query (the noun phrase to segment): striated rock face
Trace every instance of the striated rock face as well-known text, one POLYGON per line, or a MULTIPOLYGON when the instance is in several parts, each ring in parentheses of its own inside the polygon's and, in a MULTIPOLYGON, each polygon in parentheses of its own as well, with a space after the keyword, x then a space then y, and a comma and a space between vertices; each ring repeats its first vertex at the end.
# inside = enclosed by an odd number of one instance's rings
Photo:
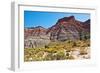
POLYGON ((39 26, 32 28, 28 28, 24 29, 24 38, 29 38, 27 37, 34 36, 32 37, 37 36, 42 36, 46 35, 46 31, 48 30, 40 26, 39 26))
POLYGON ((24 44, 25 48, 36 48, 43 47, 49 43, 50 41, 47 37, 41 38, 43 37, 31 37, 26 39, 25 38, 24 44))
POLYGON ((50 40, 47 34, 46 33, 47 30, 44 28, 40 26, 37 27, 29 29, 25 29, 24 32, 25 32, 24 37, 24 47, 26 48, 30 48, 43 47, 49 43, 50 41, 50 40))
POLYGON ((40 26, 29 28, 25 28, 24 31, 24 44, 25 48, 30 48, 43 47, 49 43, 51 41, 61 41, 72 40, 83 39, 83 37, 87 38, 88 35, 89 38, 90 33, 89 35, 90 31, 90 19, 84 22, 83 22, 76 20, 74 16, 69 16, 71 17, 65 17, 58 20, 56 24, 51 27, 47 29, 44 28, 40 26), (85 34, 86 36, 84 36, 85 34))
POLYGON ((87 30, 89 33, 90 31, 90 19, 89 19, 83 23, 83 28, 87 30))
POLYGON ((89 32, 90 28, 88 26, 90 25, 87 23, 90 23, 90 21, 82 22, 75 20, 75 17, 73 16, 69 16, 71 17, 65 17, 61 19, 59 19, 55 25, 50 28, 49 29, 47 32, 47 34, 50 34, 50 40, 54 41, 59 40, 59 41, 70 40, 75 40, 80 39, 80 34, 81 32, 85 33, 89 32))

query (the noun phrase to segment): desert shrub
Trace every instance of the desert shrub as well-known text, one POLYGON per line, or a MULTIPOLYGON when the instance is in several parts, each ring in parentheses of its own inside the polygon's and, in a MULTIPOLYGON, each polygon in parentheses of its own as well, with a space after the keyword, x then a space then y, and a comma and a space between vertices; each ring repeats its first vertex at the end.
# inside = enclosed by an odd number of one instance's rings
POLYGON ((58 51, 55 57, 56 57, 56 60, 61 60, 66 59, 65 53, 63 51, 59 51, 59 53, 58 51))
POLYGON ((72 47, 76 47, 77 46, 76 42, 73 42, 73 43, 72 47))
POLYGON ((50 52, 43 60, 53 60, 54 57, 53 56, 50 52))
POLYGON ((53 48, 50 48, 46 50, 47 52, 51 53, 55 53, 57 50, 53 48))
POLYGON ((49 46, 47 45, 45 45, 45 48, 49 48, 49 46))
POLYGON ((28 55, 24 55, 24 61, 28 61, 30 56, 28 55))
POLYGON ((68 56, 65 58, 71 60, 75 59, 73 56, 68 56))
POLYGON ((69 52, 68 54, 69 51, 67 51, 66 56, 69 56, 69 52))

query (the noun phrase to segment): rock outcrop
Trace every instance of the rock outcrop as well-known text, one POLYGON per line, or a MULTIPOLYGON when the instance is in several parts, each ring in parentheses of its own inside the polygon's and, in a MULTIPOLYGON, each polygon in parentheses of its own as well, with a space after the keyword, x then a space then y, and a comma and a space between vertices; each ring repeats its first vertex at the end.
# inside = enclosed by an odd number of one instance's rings
POLYGON ((46 33, 47 30, 44 28, 40 26, 37 27, 28 29, 25 29, 24 33, 25 31, 24 36, 24 47, 27 48, 35 48, 38 47, 36 48, 43 47, 49 43, 50 41, 50 40, 47 34, 46 33))
POLYGON ((89 29, 89 24, 90 22, 89 21, 83 22, 82 22, 75 20, 75 17, 73 16, 69 16, 71 17, 66 17, 59 19, 55 25, 50 28, 49 29, 47 32, 47 34, 50 34, 50 40, 54 41, 58 40, 59 41, 71 40, 75 40, 80 39, 80 34, 82 31, 82 35, 87 34, 85 33, 89 32, 90 28, 89 29))

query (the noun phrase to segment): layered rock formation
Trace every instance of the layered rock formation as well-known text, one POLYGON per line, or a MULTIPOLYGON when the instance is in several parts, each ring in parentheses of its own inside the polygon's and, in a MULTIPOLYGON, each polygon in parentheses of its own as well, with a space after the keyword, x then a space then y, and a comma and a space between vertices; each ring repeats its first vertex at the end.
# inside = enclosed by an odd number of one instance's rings
POLYGON ((38 27, 26 29, 23 31, 25 32, 24 35, 24 47, 27 48, 37 48, 35 47, 39 48, 37 47, 43 47, 49 43, 50 41, 50 40, 47 34, 46 33, 47 29, 44 28, 40 26, 38 26, 38 27))
POLYGON ((76 20, 74 16, 69 16, 71 17, 65 17, 58 20, 56 24, 51 27, 47 29, 44 28, 40 26, 31 28, 25 28, 24 31, 24 40, 25 38, 24 43, 25 48, 30 48, 43 47, 49 43, 51 41, 62 41, 71 40, 75 40, 80 39, 80 40, 85 38, 85 39, 90 37, 90 19, 84 22, 83 22, 76 20))
POLYGON ((81 35, 80 37, 81 33, 83 35, 89 32, 90 28, 90 24, 89 26, 90 21, 89 20, 85 22, 81 22, 76 20, 74 16, 69 16, 71 17, 66 17, 59 19, 55 25, 48 29, 47 34, 50 34, 50 40, 54 41, 57 40, 61 41, 70 40, 75 40, 80 39, 81 35))

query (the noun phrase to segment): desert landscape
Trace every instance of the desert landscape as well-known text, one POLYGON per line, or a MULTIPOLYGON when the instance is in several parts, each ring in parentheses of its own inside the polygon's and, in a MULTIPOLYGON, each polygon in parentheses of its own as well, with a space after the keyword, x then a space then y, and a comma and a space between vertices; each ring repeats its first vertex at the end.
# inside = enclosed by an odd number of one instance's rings
POLYGON ((57 18, 56 24, 53 25, 48 28, 42 27, 44 26, 30 27, 24 28, 24 60, 25 62, 38 61, 44 61, 61 60, 77 60, 90 59, 91 55, 90 54, 90 49, 91 51, 90 46, 90 19, 88 19, 84 22, 80 21, 75 18, 75 16, 65 16, 65 17, 58 19, 57 18))

